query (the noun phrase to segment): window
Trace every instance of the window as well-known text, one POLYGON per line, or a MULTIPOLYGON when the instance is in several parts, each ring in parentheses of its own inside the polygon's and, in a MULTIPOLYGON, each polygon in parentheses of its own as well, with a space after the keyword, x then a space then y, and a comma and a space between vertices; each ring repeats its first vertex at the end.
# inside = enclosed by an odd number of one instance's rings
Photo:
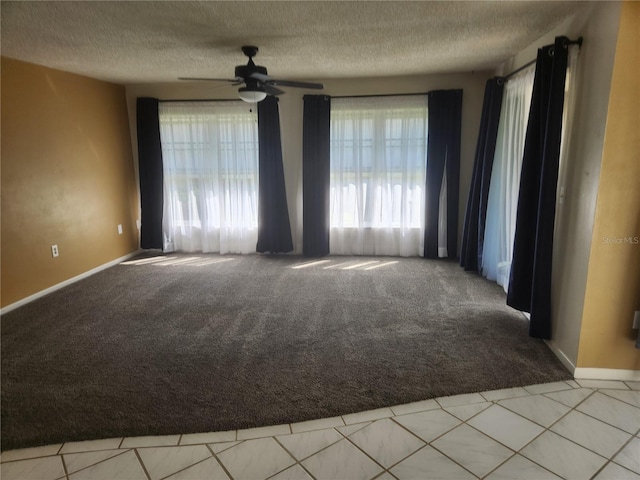
POLYGON ((163 234, 165 251, 193 251, 231 253, 247 253, 255 251, 257 239, 258 197, 258 139, 257 116, 243 101, 233 102, 161 102, 159 108, 164 180, 163 234))
POLYGON ((344 98, 332 99, 331 111, 330 242, 330 253, 372 255, 422 255, 425 217, 424 205, 425 199, 427 135, 427 95, 356 98, 344 98))

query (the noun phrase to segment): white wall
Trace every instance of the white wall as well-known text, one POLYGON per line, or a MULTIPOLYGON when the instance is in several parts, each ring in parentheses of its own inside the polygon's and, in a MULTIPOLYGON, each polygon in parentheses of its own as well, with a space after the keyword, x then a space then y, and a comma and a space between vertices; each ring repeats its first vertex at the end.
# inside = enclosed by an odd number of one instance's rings
POLYGON ((538 47, 553 43, 555 36, 564 35, 572 39, 582 36, 584 40, 578 59, 576 106, 568 161, 561 168, 558 189, 565 188, 564 202, 557 205, 553 260, 552 301, 552 317, 553 325, 551 347, 575 367, 577 360, 588 267, 603 146, 621 5, 617 2, 594 2, 552 31, 529 46, 505 63, 502 68, 505 74, 535 58, 538 47))
MULTIPOLYGON (((462 113, 459 230, 461 234, 481 114, 485 82, 491 76, 490 72, 471 73, 443 75, 431 75, 404 77, 384 77, 376 78, 329 80, 313 79, 325 83, 325 88, 322 93, 333 96, 409 93, 424 93, 431 90, 463 88, 463 109, 462 113)), ((303 94, 314 92, 289 88, 286 94, 279 97, 284 171, 287 196, 295 253, 302 253, 302 146, 303 94)), ((137 144, 135 106, 137 97, 148 96, 163 100, 174 99, 214 99, 237 98, 235 87, 214 88, 214 84, 196 83, 128 85, 126 88, 135 161, 137 172, 137 144)))

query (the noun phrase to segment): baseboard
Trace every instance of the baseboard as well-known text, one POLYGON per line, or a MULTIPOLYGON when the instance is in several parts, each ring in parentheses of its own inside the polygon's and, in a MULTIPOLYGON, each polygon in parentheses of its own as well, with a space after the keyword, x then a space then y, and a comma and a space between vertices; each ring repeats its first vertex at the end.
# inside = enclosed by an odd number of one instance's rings
POLYGON ((603 368, 585 368, 579 367, 574 370, 574 379, 605 380, 632 381, 640 381, 640 370, 607 369, 603 368))
POLYGON ((564 366, 568 369, 571 374, 575 376, 576 367, 573 363, 561 349, 551 340, 545 340, 545 342, 550 349, 556 356, 564 366))
POLYGON ((84 279, 101 271, 116 265, 139 254, 141 250, 138 250, 133 252, 102 265, 50 287, 40 291, 16 302, 6 306, 0 309, 0 315, 3 315, 7 313, 53 292, 65 287, 78 281, 84 279))
POLYGON ((601 368, 592 368, 576 367, 573 363, 559 347, 552 341, 544 341, 560 361, 569 371, 575 379, 590 380, 606 380, 629 381, 640 381, 640 370, 609 369, 601 368))

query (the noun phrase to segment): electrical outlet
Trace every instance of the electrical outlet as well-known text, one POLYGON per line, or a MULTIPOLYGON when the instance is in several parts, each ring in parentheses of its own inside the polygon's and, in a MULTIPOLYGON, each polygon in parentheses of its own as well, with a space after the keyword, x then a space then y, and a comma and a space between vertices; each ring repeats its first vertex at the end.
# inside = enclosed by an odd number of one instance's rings
POLYGON ((58 247, 57 245, 53 245, 51 246, 52 256, 54 257, 58 257, 59 255, 58 247))
POLYGON ((141 227, 141 222, 138 218, 136 221, 136 225, 137 229, 140 229, 141 227))
POLYGON ((123 231, 122 224, 118 224, 117 228, 118 230, 118 234, 121 235, 123 234, 123 231))

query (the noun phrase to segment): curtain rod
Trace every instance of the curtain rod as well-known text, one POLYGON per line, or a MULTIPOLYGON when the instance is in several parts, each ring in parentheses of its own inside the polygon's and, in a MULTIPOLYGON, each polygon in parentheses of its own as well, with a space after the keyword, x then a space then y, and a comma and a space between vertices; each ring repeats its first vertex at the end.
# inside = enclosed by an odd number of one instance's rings
MULTIPOLYGON (((533 60, 525 64, 509 74, 503 77, 505 81, 531 65, 536 63, 536 59, 533 60)), ((583 42, 583 37, 579 37, 579 38, 575 40, 571 40, 567 42, 567 45, 571 45, 576 44, 580 48, 583 42)))
POLYGON ((509 74, 503 77, 504 82, 505 81, 514 76, 518 73, 530 66, 536 63, 536 62, 535 58, 534 60, 528 62, 509 74))
POLYGON ((182 102, 222 102, 243 101, 239 98, 235 98, 237 99, 178 99, 159 100, 157 101, 167 103, 182 102))
POLYGON ((388 94, 383 94, 373 95, 375 94, 367 95, 356 95, 336 96, 331 96, 332 99, 349 98, 369 98, 378 97, 401 96, 425 96, 428 94, 425 92, 423 93, 410 93, 388 94))

